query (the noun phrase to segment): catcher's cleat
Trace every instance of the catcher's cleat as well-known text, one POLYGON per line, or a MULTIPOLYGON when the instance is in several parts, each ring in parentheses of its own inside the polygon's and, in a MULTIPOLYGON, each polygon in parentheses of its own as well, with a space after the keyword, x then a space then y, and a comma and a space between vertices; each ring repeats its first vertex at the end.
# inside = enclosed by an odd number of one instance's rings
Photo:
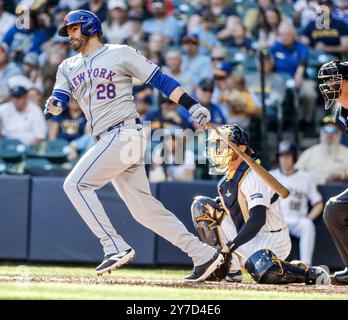
POLYGON ((223 264, 224 260, 224 259, 223 255, 218 252, 216 252, 212 259, 205 263, 205 264, 194 267, 192 273, 188 276, 184 278, 185 281, 194 282, 199 282, 204 281, 217 269, 223 264))
POLYGON ((348 268, 347 266, 344 270, 337 272, 336 271, 332 277, 331 276, 331 281, 333 285, 348 285, 348 268))
POLYGON ((325 269, 319 266, 312 266, 314 267, 309 267, 308 271, 306 284, 311 285, 330 285, 331 283, 330 275, 328 273, 325 269))
POLYGON ((239 270, 234 272, 229 272, 227 276, 225 277, 225 281, 229 282, 230 283, 238 283, 242 282, 243 278, 242 272, 243 271, 239 270))
POLYGON ((114 270, 130 262, 134 259, 135 255, 135 251, 133 249, 129 249, 122 252, 115 254, 106 255, 104 258, 103 262, 96 268, 96 271, 97 275, 102 275, 102 274, 107 272, 110 274, 112 270, 114 270))

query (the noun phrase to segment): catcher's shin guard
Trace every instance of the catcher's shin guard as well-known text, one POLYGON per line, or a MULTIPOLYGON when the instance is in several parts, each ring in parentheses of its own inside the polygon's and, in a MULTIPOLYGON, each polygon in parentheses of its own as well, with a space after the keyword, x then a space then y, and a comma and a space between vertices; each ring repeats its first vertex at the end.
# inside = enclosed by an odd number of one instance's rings
POLYGON ((318 284, 326 284, 326 277, 325 270, 318 267, 310 267, 302 263, 291 263, 278 259, 274 253, 270 250, 264 249, 256 252, 251 256, 250 256, 245 265, 246 270, 248 271, 256 282, 262 284, 282 284, 295 283, 318 284))
POLYGON ((200 196, 195 197, 191 207, 191 212, 194 226, 198 233, 201 240, 211 246, 219 248, 224 257, 224 263, 206 280, 213 281, 219 281, 225 278, 230 269, 231 261, 231 255, 228 251, 224 252, 225 246, 221 235, 220 226, 223 219, 226 213, 224 210, 215 200, 208 197, 200 196))

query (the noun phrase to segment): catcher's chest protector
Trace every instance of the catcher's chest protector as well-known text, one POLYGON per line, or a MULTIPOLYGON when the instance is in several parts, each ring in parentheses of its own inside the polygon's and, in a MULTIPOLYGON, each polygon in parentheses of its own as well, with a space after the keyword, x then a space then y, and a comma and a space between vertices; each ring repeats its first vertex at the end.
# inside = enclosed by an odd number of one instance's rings
POLYGON ((217 190, 220 196, 221 201, 225 209, 229 212, 238 232, 242 226, 244 222, 240 204, 238 200, 239 186, 242 181, 250 169, 247 163, 243 161, 239 166, 235 172, 232 177, 228 177, 228 173, 227 172, 219 182, 217 186, 217 190))

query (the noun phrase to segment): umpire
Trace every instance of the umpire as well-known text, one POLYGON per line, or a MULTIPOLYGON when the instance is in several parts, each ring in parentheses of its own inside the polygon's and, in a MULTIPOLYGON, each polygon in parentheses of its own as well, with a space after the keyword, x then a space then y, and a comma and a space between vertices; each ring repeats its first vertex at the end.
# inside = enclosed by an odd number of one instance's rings
MULTIPOLYGON (((318 75, 320 82, 319 88, 325 100, 325 110, 329 109, 336 101, 338 105, 336 116, 336 122, 343 132, 348 133, 348 62, 332 61, 323 65, 320 69, 318 75)), ((332 284, 343 284, 348 285, 348 188, 342 193, 329 199, 324 210, 324 220, 329 231, 336 245, 342 260, 346 267, 343 271, 337 272, 332 276, 332 284)))

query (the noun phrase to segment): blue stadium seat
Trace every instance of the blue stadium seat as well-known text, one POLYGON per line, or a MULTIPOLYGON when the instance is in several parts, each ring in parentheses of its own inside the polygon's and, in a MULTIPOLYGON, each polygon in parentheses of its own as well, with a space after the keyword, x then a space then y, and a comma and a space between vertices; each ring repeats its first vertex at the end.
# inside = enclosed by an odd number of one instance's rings
POLYGON ((28 152, 28 157, 33 158, 43 158, 48 160, 52 163, 63 163, 68 161, 67 157, 68 155, 68 150, 67 148, 69 145, 68 141, 61 139, 57 139, 59 140, 50 141, 46 141, 37 146, 33 147, 30 148, 28 152))
POLYGON ((0 140, 0 158, 6 162, 10 162, 14 163, 22 161, 24 159, 27 149, 25 145, 20 141, 17 139, 11 139, 3 138, 1 139, 0 140))

